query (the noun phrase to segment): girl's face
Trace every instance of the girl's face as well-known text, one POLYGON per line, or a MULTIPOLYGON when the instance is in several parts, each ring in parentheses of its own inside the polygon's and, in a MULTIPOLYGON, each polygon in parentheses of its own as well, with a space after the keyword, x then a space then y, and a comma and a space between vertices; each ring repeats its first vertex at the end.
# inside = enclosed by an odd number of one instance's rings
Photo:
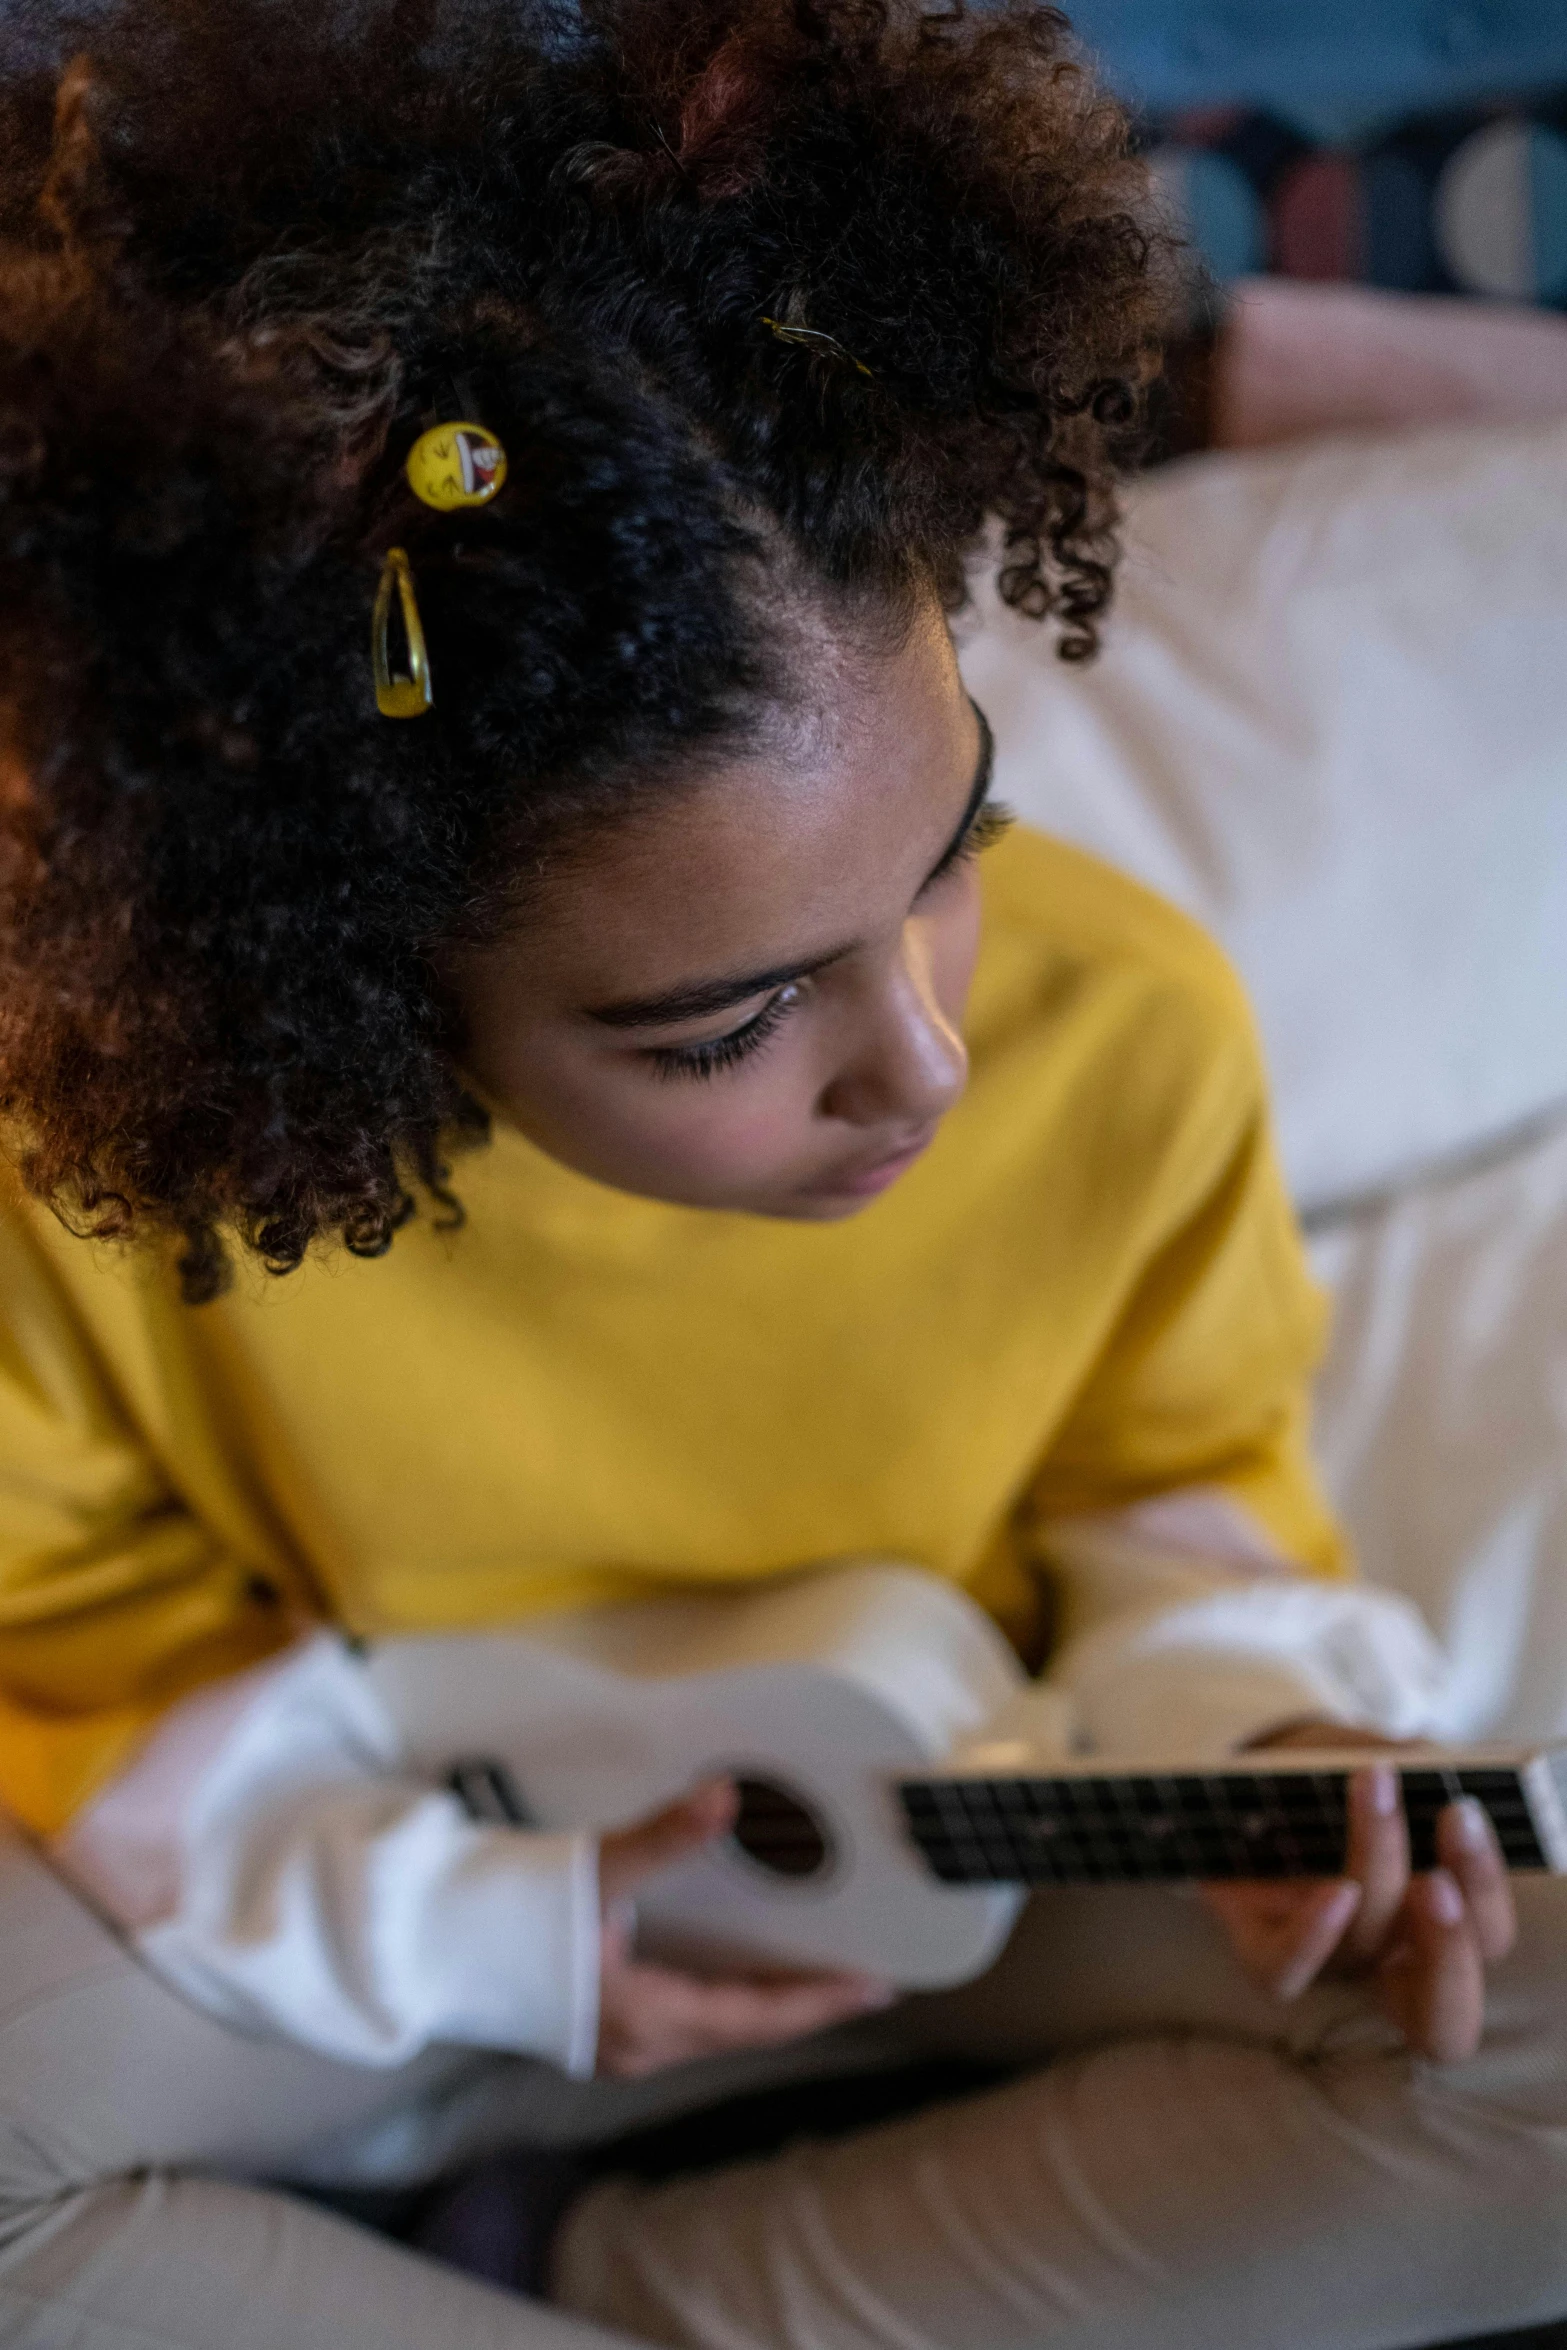
POLYGON ((592 1178, 626 1192, 694 1206, 798 1219, 838 1219, 861 1208, 915 1162, 965 1085, 966 1055, 960 1027, 978 943, 979 897, 970 854, 985 832, 989 734, 963 691, 944 621, 925 613, 896 652, 831 661, 820 707, 786 754, 746 756, 597 835, 530 893, 526 923, 499 944, 459 952, 450 968, 466 1033, 464 1063, 482 1092, 543 1151, 592 1178))

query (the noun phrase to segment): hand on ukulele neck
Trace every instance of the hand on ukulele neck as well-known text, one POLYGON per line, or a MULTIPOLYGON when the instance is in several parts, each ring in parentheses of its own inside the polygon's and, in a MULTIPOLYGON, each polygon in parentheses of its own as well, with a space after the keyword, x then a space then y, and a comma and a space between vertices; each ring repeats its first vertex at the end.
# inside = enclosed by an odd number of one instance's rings
MULTIPOLYGON (((1412 1875, 1408 1832, 1396 1768, 1382 1760, 1355 1774, 1349 1784, 1349 1835, 1343 1878, 1206 1885, 1202 1891, 1244 1971, 1269 1995, 1287 2003, 1323 1976, 1366 1978, 1384 2012, 1416 2052, 1442 2063, 1462 2062, 1475 2052, 1485 2024, 1485 1971, 1511 1949, 1516 1927, 1513 1898, 1503 1859, 1483 1809, 1470 1798, 1447 1806, 1437 1826, 1438 1868, 1412 1875)), ((1396 1742, 1338 1724, 1300 1721, 1253 1743, 1260 1748, 1397 1751, 1396 1742)))

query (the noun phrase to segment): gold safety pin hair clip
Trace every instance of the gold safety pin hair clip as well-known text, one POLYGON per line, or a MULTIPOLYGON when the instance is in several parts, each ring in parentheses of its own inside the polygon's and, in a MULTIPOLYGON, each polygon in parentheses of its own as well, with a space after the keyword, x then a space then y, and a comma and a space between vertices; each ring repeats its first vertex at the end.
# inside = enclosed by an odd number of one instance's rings
MULTIPOLYGON (((428 653, 408 556, 401 547, 387 551, 380 578, 372 618, 372 665, 378 711, 389 718, 412 718, 429 712, 434 700, 428 653), (407 648, 407 670, 395 675, 391 667, 390 634, 394 596, 398 604, 407 648)), ((430 426, 416 439, 405 463, 405 476, 415 496, 439 513, 488 505, 506 482, 507 454, 497 437, 480 424, 464 419, 430 426)))
POLYGON ((389 548, 383 564, 374 607, 372 625, 372 661, 377 707, 382 716, 401 719, 422 716, 434 705, 427 650, 408 557, 402 547, 389 548), (407 672, 393 674, 390 655, 390 629, 394 594, 398 600, 407 650, 407 672))
POLYGON ((874 380, 872 371, 855 357, 831 334, 808 326, 779 321, 763 313, 761 321, 781 341, 802 347, 816 355, 834 358, 845 362, 867 378, 874 380))

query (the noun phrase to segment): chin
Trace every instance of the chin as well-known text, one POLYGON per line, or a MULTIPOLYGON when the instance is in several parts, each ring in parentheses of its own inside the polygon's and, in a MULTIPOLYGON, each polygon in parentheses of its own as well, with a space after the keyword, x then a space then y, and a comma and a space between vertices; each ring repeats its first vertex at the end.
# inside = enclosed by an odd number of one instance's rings
POLYGON ((814 1196, 796 1194, 773 1203, 755 1206, 743 1211, 782 1220, 831 1223, 851 1218, 873 1203, 869 1197, 841 1194, 814 1196))

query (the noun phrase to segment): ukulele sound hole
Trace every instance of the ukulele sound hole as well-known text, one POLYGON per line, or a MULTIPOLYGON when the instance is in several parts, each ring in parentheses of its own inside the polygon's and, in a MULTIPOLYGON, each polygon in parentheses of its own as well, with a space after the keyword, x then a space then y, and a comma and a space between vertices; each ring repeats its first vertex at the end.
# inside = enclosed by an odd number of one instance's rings
POLYGON ((735 1780, 740 1806, 731 1834, 733 1842, 759 1867, 776 1876, 797 1881, 817 1876, 830 1867, 834 1857, 833 1844, 823 1823, 798 1797, 778 1782, 740 1775, 735 1780))

